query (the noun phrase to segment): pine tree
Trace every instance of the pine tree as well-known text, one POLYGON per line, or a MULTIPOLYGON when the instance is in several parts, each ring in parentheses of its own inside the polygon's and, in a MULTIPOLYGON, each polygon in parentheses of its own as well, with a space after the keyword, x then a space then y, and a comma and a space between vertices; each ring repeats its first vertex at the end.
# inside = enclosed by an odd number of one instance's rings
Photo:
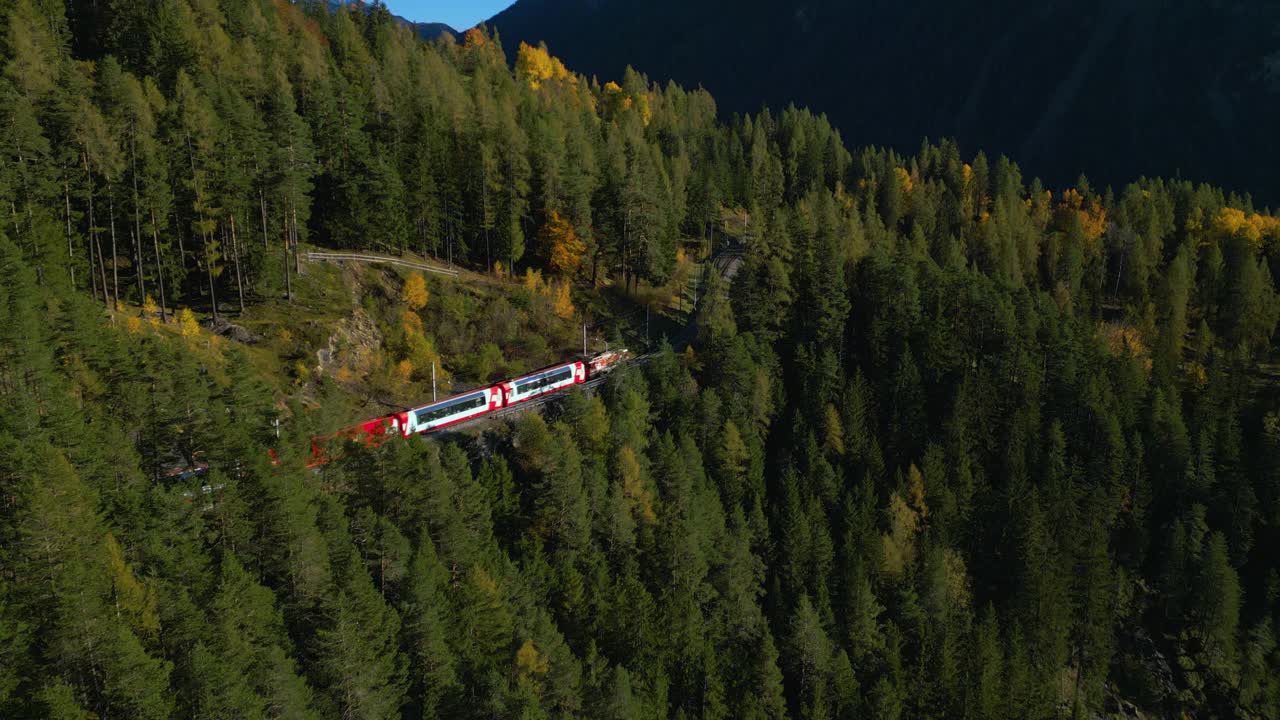
POLYGON ((413 699, 419 704, 421 718, 447 717, 458 700, 456 695, 460 689, 454 653, 447 643, 450 633, 446 588, 447 572, 439 561, 429 539, 424 539, 419 545, 410 564, 400 611, 404 621, 404 632, 408 640, 409 670, 413 699))

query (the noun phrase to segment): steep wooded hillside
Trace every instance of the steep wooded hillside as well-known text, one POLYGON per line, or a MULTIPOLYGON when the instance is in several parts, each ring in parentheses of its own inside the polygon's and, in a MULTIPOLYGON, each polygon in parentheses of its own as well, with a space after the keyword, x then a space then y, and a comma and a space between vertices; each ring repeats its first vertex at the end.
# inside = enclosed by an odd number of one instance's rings
POLYGON ((912 152, 923 138, 955 137, 965 150, 1008 154, 1030 173, 1054 184, 1068 183, 1084 172, 1097 182, 1119 185, 1141 175, 1175 175, 1254 193, 1274 203, 1280 196, 1280 186, 1272 169, 1280 160, 1280 145, 1272 128, 1280 113, 1280 5, 1274 2, 1158 2, 1142 0, 1071 2, 946 2, 701 0, 634 3, 623 0, 521 0, 489 21, 511 52, 519 42, 544 42, 575 69, 604 78, 617 77, 628 64, 658 80, 708 88, 726 112, 756 112, 765 104, 777 110, 793 103, 827 114, 845 137, 861 145, 889 145, 901 152, 912 152))
POLYGON ((1139 179, 1113 191, 1029 180, 1015 163, 941 141, 908 153, 849 145, 825 118, 795 108, 719 121, 711 95, 629 73, 594 82, 530 45, 508 66, 496 36, 478 30, 426 44, 382 8, 329 11, 325 3, 262 0, 0 0, 0 717, 92 720, 555 718, 750 720, 880 718, 1029 718, 1280 717, 1280 378, 1273 343, 1280 312, 1280 218, 1240 195, 1184 180, 1139 179), (695 342, 678 354, 665 342, 591 393, 563 391, 557 405, 459 437, 434 435, 372 446, 336 438, 315 468, 312 441, 372 414, 369 405, 426 399, 433 367, 476 387, 573 353, 587 311, 608 322, 690 313, 695 342), (460 269, 456 279, 305 262, 319 248, 403 254, 460 269), (731 233, 742 262, 730 287, 699 261, 731 233))

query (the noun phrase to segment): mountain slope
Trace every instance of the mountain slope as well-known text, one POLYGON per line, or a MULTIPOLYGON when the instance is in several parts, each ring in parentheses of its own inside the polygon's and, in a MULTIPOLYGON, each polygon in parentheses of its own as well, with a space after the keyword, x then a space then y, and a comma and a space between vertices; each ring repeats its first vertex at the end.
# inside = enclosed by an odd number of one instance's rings
POLYGON ((912 152, 924 137, 956 137, 966 149, 1009 154, 1031 173, 1062 186, 1087 169, 1094 181, 1117 185, 1141 175, 1178 175, 1216 183, 1274 200, 1280 193, 1280 185, 1271 169, 1280 152, 1269 126, 1279 110, 1280 11, 1276 3, 1156 3, 1143 0, 1076 3, 893 3, 874 0, 849 3, 820 0, 792 3, 658 0, 639 6, 617 0, 522 0, 490 21, 511 53, 522 42, 546 41, 553 52, 584 72, 616 78, 628 63, 657 80, 707 87, 725 112, 755 112, 764 103, 777 110, 792 102, 827 113, 851 143, 889 145, 912 152))
MULTIPOLYGON (((446 23, 432 22, 415 22, 398 15, 392 14, 393 18, 398 22, 413 29, 420 38, 426 41, 430 41, 446 33, 458 36, 458 31, 446 23)), ((363 0, 328 0, 328 6, 331 11, 344 6, 355 5, 368 6, 363 0)))

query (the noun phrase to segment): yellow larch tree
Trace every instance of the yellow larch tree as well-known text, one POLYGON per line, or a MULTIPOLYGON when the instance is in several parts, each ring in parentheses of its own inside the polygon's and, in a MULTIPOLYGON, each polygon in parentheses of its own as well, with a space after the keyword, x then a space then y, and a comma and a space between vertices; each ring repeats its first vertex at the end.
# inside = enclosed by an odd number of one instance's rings
POLYGON ((518 50, 516 64, 516 73, 518 78, 528 83, 532 89, 538 90, 544 81, 551 80, 564 80, 570 75, 560 60, 550 55, 545 46, 533 47, 521 41, 518 50))
POLYGON ((586 245, 577 235, 573 225, 552 209, 548 214, 547 220, 539 231, 539 242, 548 256, 551 269, 563 278, 573 278, 581 267, 586 251, 586 245))
POLYGON ((419 272, 414 272, 407 278, 402 291, 402 300, 407 307, 416 312, 425 307, 429 299, 429 292, 423 275, 419 272))
POLYGON ((890 532, 881 536, 885 574, 895 578, 901 577, 905 570, 914 563, 916 556, 916 539, 929 512, 925 499, 923 475, 914 464, 909 467, 904 493, 894 492, 890 498, 890 532))
POLYGON ((149 635, 158 634, 160 627, 160 620, 155 590, 136 577, 126 560, 123 549, 110 532, 105 535, 103 542, 107 555, 107 562, 111 573, 113 598, 118 611, 125 616, 134 629, 149 635))
POLYGON ((645 484, 642 472, 634 450, 628 444, 620 449, 618 455, 618 468, 621 475, 623 493, 629 502, 632 512, 636 519, 647 524, 653 524, 657 518, 653 507, 654 503, 653 495, 645 484))
POLYGON ((576 309, 572 302, 570 292, 569 284, 566 282, 557 285, 553 301, 552 308, 556 315, 564 319, 569 319, 574 316, 576 309))
POLYGON ((898 166, 894 166, 894 174, 903 196, 909 196, 914 188, 914 181, 911 174, 905 168, 898 166))
POLYGON ((143 316, 154 326, 158 326, 160 322, 160 308, 150 294, 145 296, 142 308, 143 316))
POLYGON ((1055 219, 1060 230, 1066 230, 1069 215, 1073 214, 1077 217, 1086 242, 1086 253, 1095 254, 1100 250, 1100 239, 1105 231, 1107 223, 1107 214, 1100 201, 1095 197, 1087 201, 1076 189, 1072 188, 1063 193, 1062 198, 1055 208, 1055 219))
POLYGON ((1213 239, 1220 240, 1229 237, 1239 237, 1245 239, 1255 251, 1260 251, 1267 245, 1280 240, 1280 219, 1266 215, 1245 212, 1235 208, 1223 207, 1213 221, 1213 239))
POLYGON ((186 338, 197 338, 200 334, 200 326, 193 312, 188 308, 183 308, 179 313, 178 318, 178 322, 180 334, 186 338))

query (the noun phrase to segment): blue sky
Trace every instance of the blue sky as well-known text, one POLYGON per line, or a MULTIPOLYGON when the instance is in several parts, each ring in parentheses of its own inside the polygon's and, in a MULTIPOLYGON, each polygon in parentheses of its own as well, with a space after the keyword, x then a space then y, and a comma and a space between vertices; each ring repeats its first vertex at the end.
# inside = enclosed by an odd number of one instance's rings
POLYGON ((384 0, 389 9, 394 13, 412 21, 421 22, 443 22, 460 31, 467 29, 491 17, 512 4, 514 0, 384 0))

